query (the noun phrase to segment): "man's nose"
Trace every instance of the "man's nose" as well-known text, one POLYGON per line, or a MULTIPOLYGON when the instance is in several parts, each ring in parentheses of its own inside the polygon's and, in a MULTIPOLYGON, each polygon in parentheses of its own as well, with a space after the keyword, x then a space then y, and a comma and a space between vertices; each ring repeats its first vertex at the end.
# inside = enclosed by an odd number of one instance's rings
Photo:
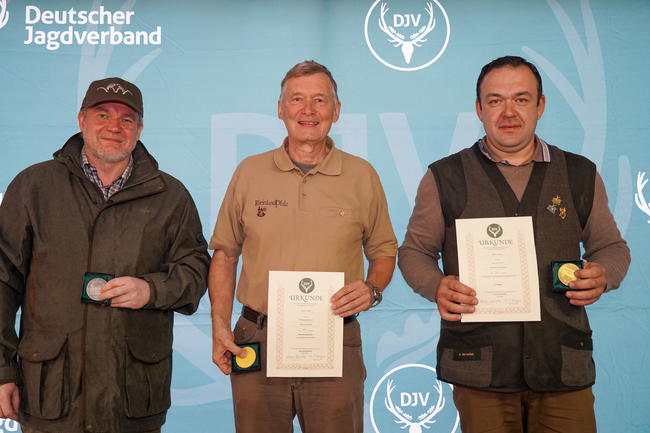
POLYGON ((108 127, 112 130, 119 130, 120 128, 120 118, 118 117, 113 117, 109 119, 108 123, 108 127))
POLYGON ((313 101, 307 100, 306 100, 303 106, 303 112, 308 113, 313 113, 314 111, 314 105, 313 101))
POLYGON ((510 116, 514 115, 514 101, 508 100, 506 99, 504 102, 503 114, 506 116, 510 116))

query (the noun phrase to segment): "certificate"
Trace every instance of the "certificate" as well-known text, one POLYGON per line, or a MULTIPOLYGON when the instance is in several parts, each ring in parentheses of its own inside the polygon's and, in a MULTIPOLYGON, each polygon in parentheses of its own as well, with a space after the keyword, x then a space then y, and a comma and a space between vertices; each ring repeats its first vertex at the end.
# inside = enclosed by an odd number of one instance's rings
POLYGON ((268 310, 267 377, 342 377, 343 337, 343 318, 333 314, 330 304, 330 297, 344 285, 344 272, 335 272, 269 271, 268 310))
POLYGON ((461 322, 498 322, 521 321, 540 321, 540 305, 538 272, 532 218, 528 216, 522 217, 456 219, 456 225, 459 271, 459 278, 462 283, 474 289, 479 302, 474 313, 462 315, 461 322))

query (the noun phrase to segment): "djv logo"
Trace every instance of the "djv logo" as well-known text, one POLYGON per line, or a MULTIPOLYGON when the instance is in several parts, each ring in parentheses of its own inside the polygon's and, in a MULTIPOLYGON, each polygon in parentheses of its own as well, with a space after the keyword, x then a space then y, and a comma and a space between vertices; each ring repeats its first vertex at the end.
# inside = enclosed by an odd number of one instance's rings
POLYGON ((443 54, 449 41, 450 31, 449 19, 442 5, 436 0, 431 0, 424 2, 420 0, 413 0, 391 1, 377 0, 371 7, 367 14, 364 28, 367 45, 373 55, 383 64, 393 69, 401 71, 414 71, 428 67, 432 64, 443 54))
POLYGON ((458 413, 453 405, 452 386, 441 382, 437 378, 435 369, 427 365, 419 364, 405 364, 392 369, 383 376, 377 383, 372 394, 369 407, 371 423, 375 433, 384 433, 398 431, 397 427, 410 433, 422 433, 435 425, 434 431, 438 433, 457 433, 459 425, 458 413))
POLYGON ((4 27, 8 21, 9 16, 9 12, 7 10, 6 4, 6 0, 0 0, 0 29, 4 27))

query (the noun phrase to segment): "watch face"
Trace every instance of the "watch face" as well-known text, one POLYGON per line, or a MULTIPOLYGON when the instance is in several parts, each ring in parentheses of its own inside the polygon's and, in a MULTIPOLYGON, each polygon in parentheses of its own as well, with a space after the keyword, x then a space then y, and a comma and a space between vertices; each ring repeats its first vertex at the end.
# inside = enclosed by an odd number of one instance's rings
POLYGON ((373 291, 374 300, 372 304, 372 306, 376 306, 377 305, 381 302, 382 298, 382 294, 380 290, 378 288, 374 287, 373 287, 372 291, 373 291))
POLYGON ((373 307, 377 305, 381 302, 382 298, 382 292, 375 285, 371 283, 366 281, 365 284, 371 289, 373 296, 373 301, 371 305, 371 307, 373 307))

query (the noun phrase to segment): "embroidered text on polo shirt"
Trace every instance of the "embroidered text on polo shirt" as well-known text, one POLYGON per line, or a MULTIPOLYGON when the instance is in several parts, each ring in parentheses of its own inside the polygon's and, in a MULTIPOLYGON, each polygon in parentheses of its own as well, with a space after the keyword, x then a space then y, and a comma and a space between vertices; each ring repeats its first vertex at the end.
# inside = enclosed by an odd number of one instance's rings
POLYGON ((255 206, 273 206, 277 208, 278 206, 282 206, 284 207, 288 206, 288 201, 284 200, 279 200, 275 199, 277 200, 255 200, 255 206))

